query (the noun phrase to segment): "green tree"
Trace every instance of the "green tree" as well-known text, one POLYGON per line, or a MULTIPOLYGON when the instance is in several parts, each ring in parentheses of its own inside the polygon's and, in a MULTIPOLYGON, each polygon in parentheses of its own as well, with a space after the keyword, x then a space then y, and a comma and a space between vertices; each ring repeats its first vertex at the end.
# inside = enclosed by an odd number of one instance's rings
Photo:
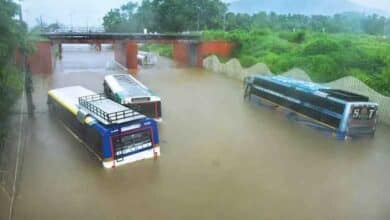
POLYGON ((121 15, 121 13, 119 9, 111 9, 103 18, 103 25, 105 29, 106 32, 120 32, 120 25, 124 23, 124 21, 121 15))
POLYGON ((384 35, 385 28, 386 18, 382 16, 378 16, 377 14, 374 14, 363 19, 362 22, 362 27, 364 31, 365 32, 369 34, 376 35, 384 35))
POLYGON ((19 5, 10 0, 0 0, 0 74, 0 121, 2 126, 0 126, 0 145, 5 134, 3 129, 4 124, 9 108, 16 99, 16 98, 21 91, 22 85, 22 75, 20 69, 15 64, 15 53, 18 48, 24 54, 29 53, 32 49, 31 45, 27 37, 28 33, 26 24, 19 19, 20 15, 20 9, 19 5))
POLYGON ((103 18, 103 25, 108 32, 142 32, 144 28, 146 28, 151 31, 164 32, 174 32, 191 31, 213 29, 220 29, 223 27, 225 16, 228 6, 219 0, 200 0, 196 1, 188 0, 143 0, 139 6, 131 2, 124 5, 119 9, 111 9, 103 18))
POLYGON ((150 30, 156 30, 157 28, 156 24, 157 20, 157 13, 156 8, 151 0, 143 0, 141 4, 137 10, 136 16, 137 24, 137 30, 141 30, 145 29, 150 30))

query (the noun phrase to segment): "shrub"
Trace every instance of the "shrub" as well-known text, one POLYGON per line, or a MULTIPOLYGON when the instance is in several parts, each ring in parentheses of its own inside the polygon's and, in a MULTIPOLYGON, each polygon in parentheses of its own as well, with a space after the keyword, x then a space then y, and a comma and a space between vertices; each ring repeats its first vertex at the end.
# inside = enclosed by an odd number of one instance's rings
POLYGON ((271 72, 276 73, 278 73, 279 69, 277 67, 277 62, 279 61, 280 57, 280 56, 274 53, 271 52, 269 53, 263 58, 263 62, 266 63, 271 71, 271 72))
POLYGON ((279 37, 288 41, 292 43, 295 43, 300 44, 304 42, 306 38, 306 33, 304 31, 301 31, 297 32, 283 32, 279 34, 279 37))
POLYGON ((314 55, 327 54, 329 53, 336 52, 340 51, 340 45, 336 42, 335 41, 324 38, 325 39, 318 39, 310 43, 304 48, 303 53, 305 55, 309 55, 307 56, 314 55))
POLYGON ((341 72, 338 64, 334 59, 329 56, 323 55, 317 55, 313 56, 307 57, 306 61, 303 67, 308 73, 314 81, 323 82, 333 81, 342 77, 346 75, 341 72))
POLYGON ((257 59, 255 57, 251 56, 248 56, 247 55, 240 57, 239 60, 242 66, 244 67, 248 67, 252 66, 257 63, 257 59))
POLYGON ((284 41, 278 40, 276 41, 274 41, 270 46, 270 51, 278 54, 290 52, 289 51, 292 49, 290 45, 288 45, 290 44, 284 41))

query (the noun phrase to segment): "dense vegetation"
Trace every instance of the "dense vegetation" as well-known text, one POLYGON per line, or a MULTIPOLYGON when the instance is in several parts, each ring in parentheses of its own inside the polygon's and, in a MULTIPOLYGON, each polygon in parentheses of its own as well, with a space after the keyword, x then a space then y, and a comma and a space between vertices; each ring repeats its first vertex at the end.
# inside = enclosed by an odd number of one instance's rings
POLYGON ((130 2, 118 8, 110 10, 103 18, 103 26, 107 32, 143 32, 144 28, 152 32, 173 32, 192 31, 210 29, 217 29, 223 26, 223 17, 227 10, 227 5, 218 0, 143 0, 140 5, 130 2))
POLYGON ((337 33, 361 33, 373 35, 390 35, 390 19, 375 14, 371 15, 366 15, 355 12, 348 12, 337 14, 333 16, 315 15, 310 16, 297 14, 281 14, 260 12, 253 15, 228 13, 226 15, 226 21, 225 30, 229 31, 238 29, 243 30, 270 29, 278 31, 296 31, 303 30, 316 32, 337 33))
POLYGON ((349 12, 337 14, 333 16, 320 15, 282 14, 259 12, 253 15, 228 12, 228 5, 218 0, 144 0, 139 4, 131 2, 111 10, 103 18, 103 26, 107 32, 143 32, 144 28, 152 32, 174 32, 193 31, 216 30, 223 30, 230 31, 238 29, 243 30, 268 29, 280 31, 292 31, 304 30, 317 32, 338 33, 362 33, 374 35, 390 35, 390 19, 375 14, 371 15, 367 15, 355 12, 349 12))
POLYGON ((236 42, 236 50, 234 56, 238 58, 244 67, 248 67, 256 63, 261 62, 266 63, 274 73, 281 73, 295 67, 299 67, 305 70, 315 82, 326 82, 350 75, 354 76, 366 83, 371 87, 385 95, 390 96, 390 39, 376 36, 352 34, 331 34, 316 32, 308 32, 302 31, 294 32, 263 30, 250 31, 250 32, 237 30, 230 32, 216 31, 204 32, 204 39, 227 39, 236 42))
MULTIPOLYGON (((234 56, 240 60, 243 66, 247 67, 259 62, 267 63, 273 73, 281 73, 295 67, 299 67, 305 70, 315 81, 326 82, 350 75, 357 77, 382 94, 390 96, 390 40, 385 37, 390 34, 390 19, 377 15, 368 15, 352 12, 343 13, 332 16, 315 15, 311 16, 290 14, 286 15, 280 15, 273 13, 260 12, 253 15, 227 12, 227 5, 218 0, 203 0, 199 1, 181 0, 143 0, 139 5, 130 2, 117 9, 112 9, 104 18, 104 27, 106 31, 133 32, 142 32, 145 27, 152 32, 166 32, 203 31, 203 38, 208 40, 223 39, 233 40, 236 44, 236 50, 234 56)), ((172 54, 171 47, 154 45, 144 45, 143 50, 158 52, 163 55, 168 56, 172 54)))
POLYGON ((0 146, 5 135, 4 129, 5 123, 9 110, 16 98, 21 93, 23 82, 22 72, 21 74, 20 68, 15 65, 14 56, 15 58, 15 51, 19 48, 22 53, 27 53, 32 50, 27 37, 27 26, 18 19, 19 11, 19 6, 12 1, 8 0, 0 0, 0 146))

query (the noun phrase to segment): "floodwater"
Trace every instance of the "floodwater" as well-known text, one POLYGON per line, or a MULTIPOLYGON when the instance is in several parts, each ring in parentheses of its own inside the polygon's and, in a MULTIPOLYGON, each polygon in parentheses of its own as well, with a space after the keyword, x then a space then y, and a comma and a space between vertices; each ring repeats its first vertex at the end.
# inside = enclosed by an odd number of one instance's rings
POLYGON ((83 50, 65 50, 63 60, 57 62, 56 72, 51 76, 35 76, 34 102, 37 106, 37 116, 28 126, 29 131, 23 157, 23 161, 14 208, 14 219, 46 220, 61 219, 163 219, 169 220, 198 219, 287 219, 291 220, 320 219, 390 219, 390 176, 389 172, 390 162, 389 127, 379 126, 375 139, 363 139, 344 142, 339 141, 314 129, 289 121, 279 113, 243 100, 241 82, 198 69, 176 68, 171 61, 162 58, 157 66, 141 70, 137 77, 163 98, 163 122, 160 126, 162 156, 156 160, 146 160, 108 170, 102 168, 100 164, 58 121, 47 114, 46 95, 48 89, 77 84, 101 92, 103 75, 115 72, 110 63, 113 57, 112 52, 104 51, 100 53, 83 50))

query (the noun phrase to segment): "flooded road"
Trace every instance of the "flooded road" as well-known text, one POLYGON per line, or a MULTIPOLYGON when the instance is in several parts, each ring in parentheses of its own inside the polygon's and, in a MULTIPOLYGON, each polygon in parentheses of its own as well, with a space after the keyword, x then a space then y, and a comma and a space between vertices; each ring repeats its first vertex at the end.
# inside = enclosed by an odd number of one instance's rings
POLYGON ((63 61, 58 61, 56 71, 53 75, 35 77, 34 101, 37 107, 37 116, 28 126, 29 132, 23 158, 23 163, 14 210, 14 219, 165 219, 169 220, 198 219, 353 219, 390 219, 390 177, 388 170, 390 166, 390 127, 380 126, 374 139, 341 142, 318 131, 289 121, 279 113, 243 100, 242 84, 238 81, 198 69, 177 69, 169 60, 163 59, 157 66, 141 70, 136 77, 162 97, 163 122, 160 126, 162 156, 157 161, 147 160, 108 170, 102 168, 100 164, 58 121, 47 114, 46 95, 48 89, 77 84, 101 92, 103 75, 116 72, 111 67, 112 52, 65 51, 63 61))

